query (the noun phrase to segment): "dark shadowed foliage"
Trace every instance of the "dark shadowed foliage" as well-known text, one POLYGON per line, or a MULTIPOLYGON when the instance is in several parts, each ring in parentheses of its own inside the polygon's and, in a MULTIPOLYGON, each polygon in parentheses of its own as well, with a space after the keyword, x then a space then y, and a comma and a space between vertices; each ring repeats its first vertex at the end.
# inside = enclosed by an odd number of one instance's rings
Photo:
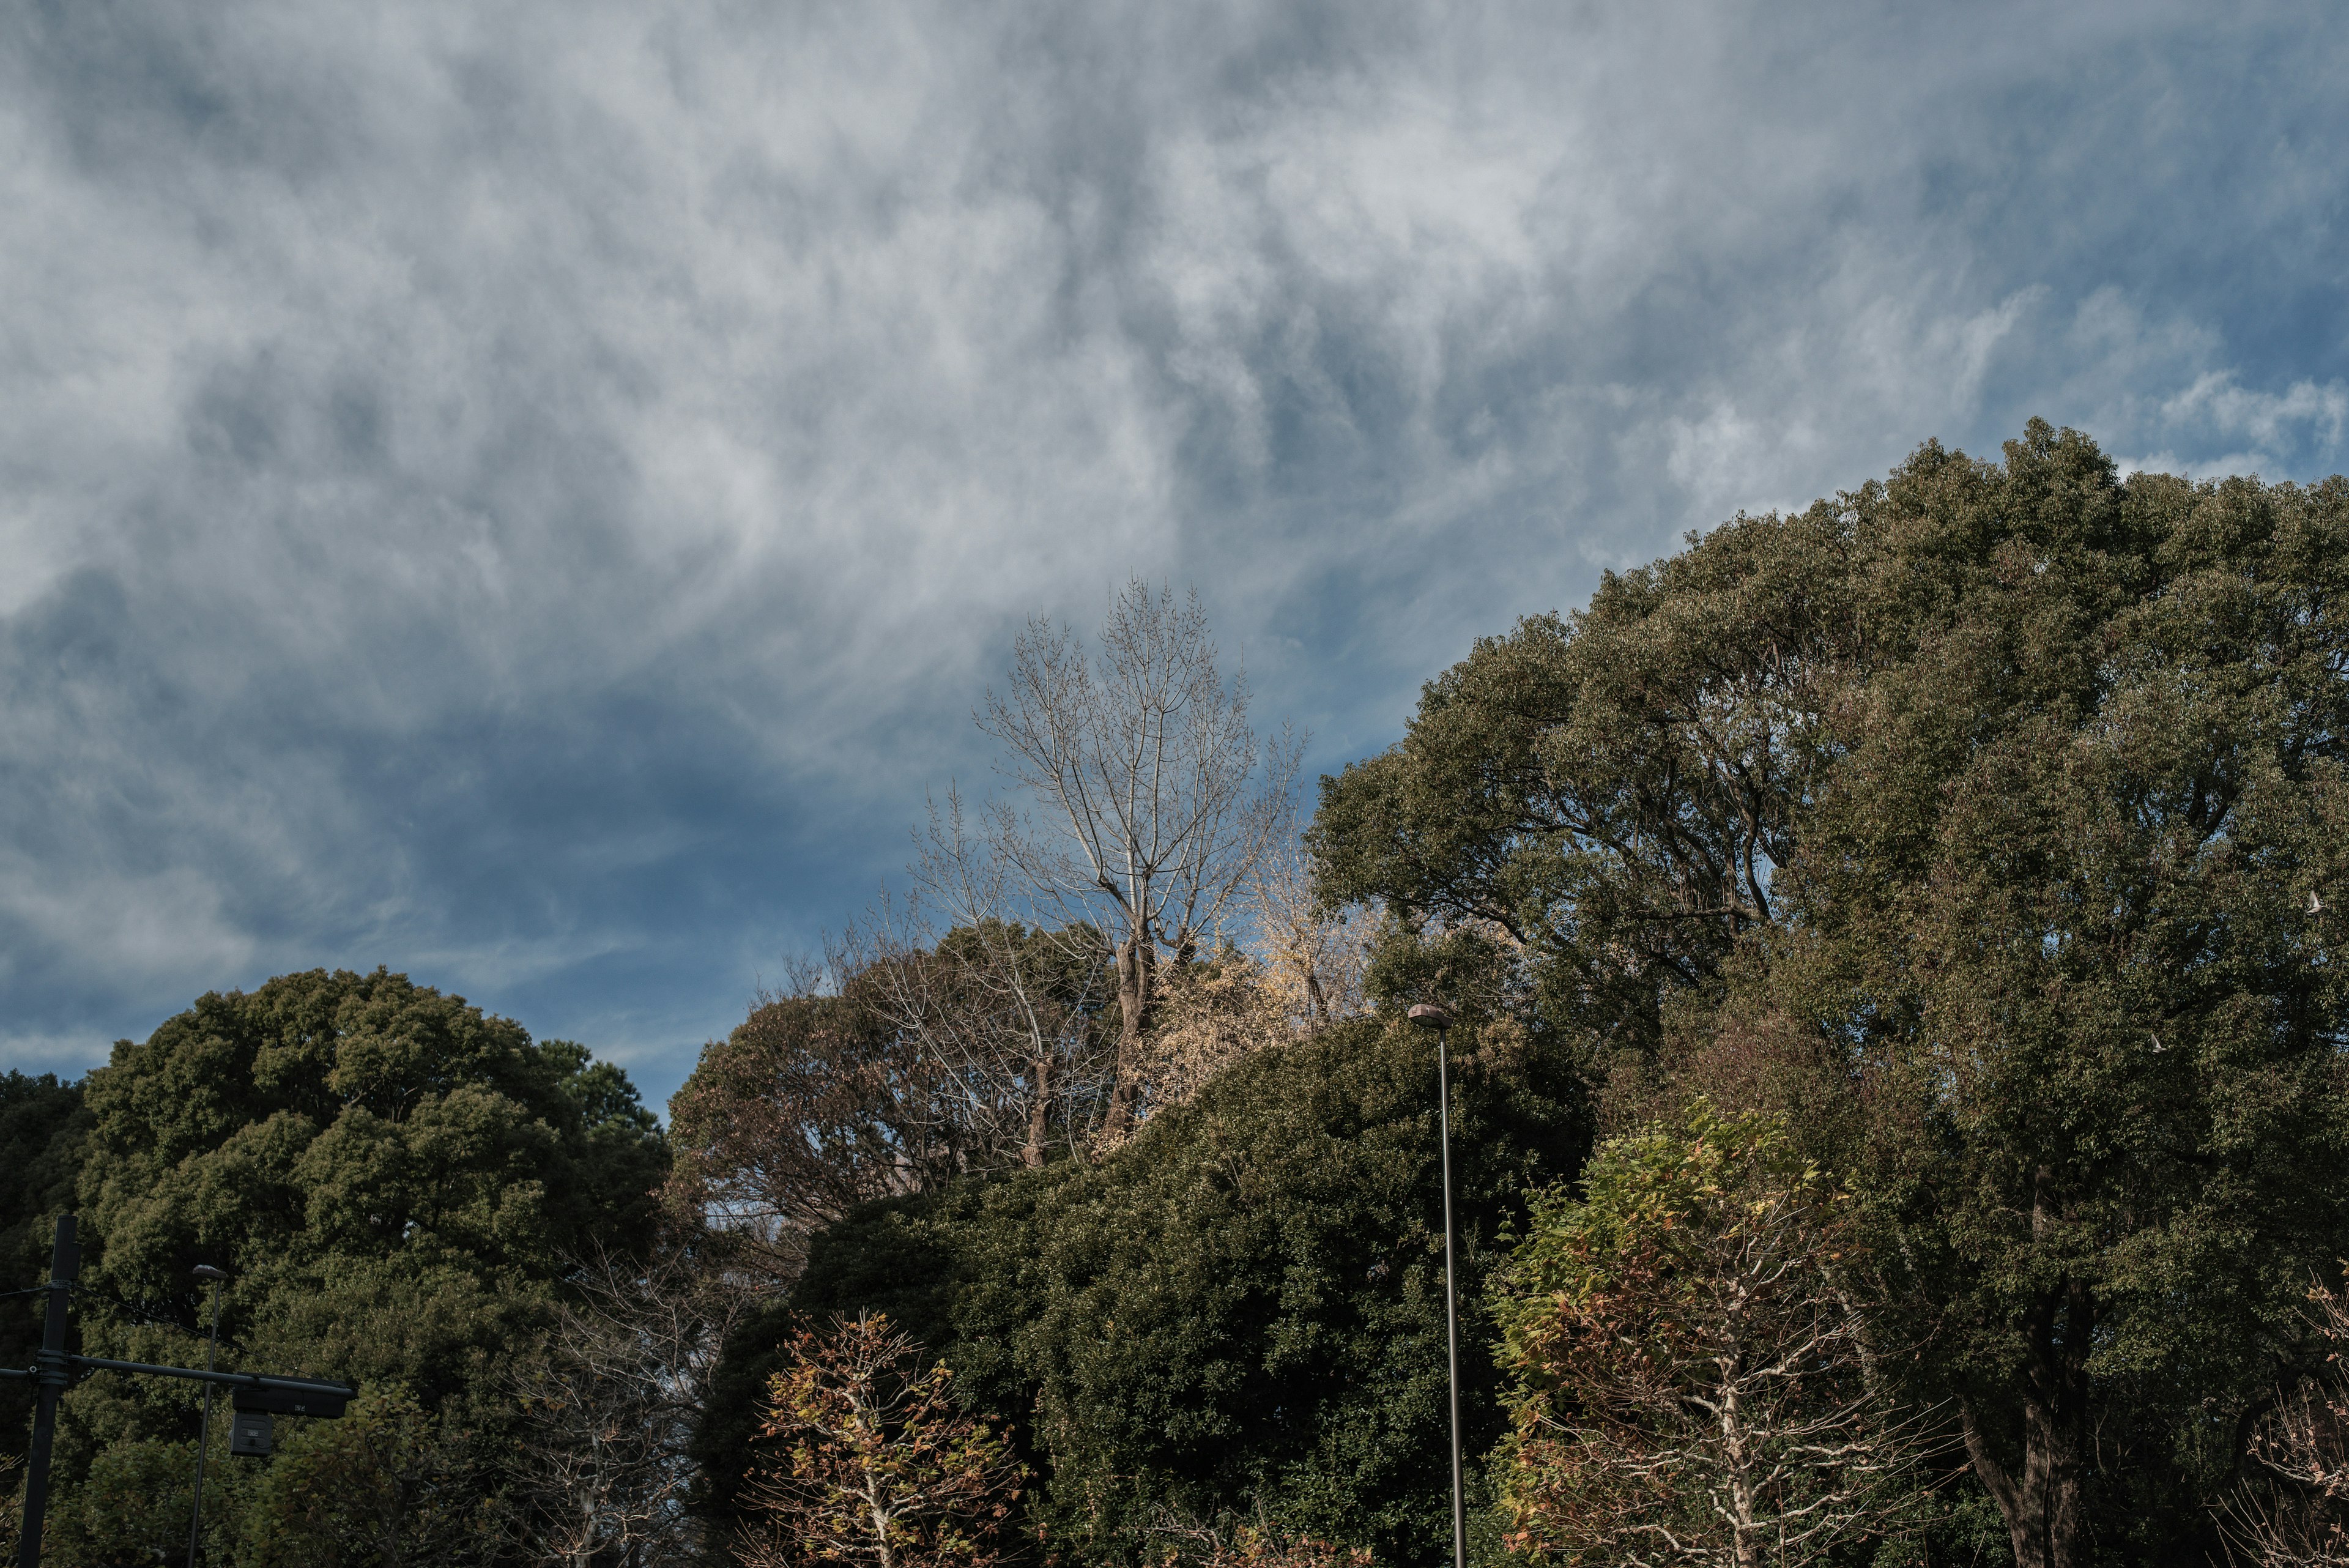
MULTIPOLYGON (((1285 1526, 1374 1548, 1381 1562, 1436 1562, 1448 1547, 1441 1240, 1432 1042, 1392 1023, 1366 1020, 1243 1059, 1097 1167, 1072 1160, 915 1200, 871 1206, 819 1235, 792 1307, 809 1314, 882 1308, 947 1360, 969 1407, 1008 1417, 1040 1482, 1027 1516, 1058 1547, 1097 1561, 1155 1555, 1159 1524, 1259 1511, 1285 1526)), ((1504 1022, 1479 1045, 1466 1029, 1454 1087, 1467 1344, 1486 1339, 1476 1302, 1495 1235, 1530 1193, 1575 1168, 1588 1140, 1578 1081, 1565 1062, 1504 1022)), ((773 1366, 790 1314, 742 1333, 706 1438, 720 1508, 753 1421, 744 1402, 773 1366)), ((1472 1451, 1500 1435, 1494 1366, 1479 1349, 1466 1358, 1472 1451)))
MULTIPOLYGON (((11 1071, 0 1078, 0 1291, 36 1285, 47 1277, 54 1216, 70 1207, 88 1123, 79 1085, 11 1071)), ((41 1333, 40 1304, 34 1297, 0 1302, 0 1366, 29 1366, 41 1333)), ((30 1383, 13 1379, 0 1382, 0 1456, 22 1455, 27 1446, 32 1399, 30 1383)))

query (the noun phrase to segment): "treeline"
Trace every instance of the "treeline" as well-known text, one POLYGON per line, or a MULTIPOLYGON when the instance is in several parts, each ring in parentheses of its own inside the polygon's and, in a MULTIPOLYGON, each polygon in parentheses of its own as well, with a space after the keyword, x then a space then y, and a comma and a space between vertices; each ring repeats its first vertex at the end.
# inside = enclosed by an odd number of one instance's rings
MULTIPOLYGON (((77 1323, 102 1353, 182 1362, 202 1355, 194 1264, 220 1264, 232 1364, 363 1380, 352 1417, 288 1431, 274 1459, 207 1469, 210 1562, 1238 1564, 1438 1563, 1452 1551, 1435 1063, 1410 1004, 1449 1009, 1470 1552, 1481 1563, 2146 1564, 2349 1562, 2349 1042, 2340 949, 2349 842, 2349 489, 2120 475, 2087 440, 2035 423, 1992 464, 1927 445, 1890 476, 1795 515, 1739 516, 1649 568, 1609 576, 1582 611, 1526 619, 1429 683, 1401 743, 1325 780, 1304 832, 1288 816, 1295 745, 1257 736, 1195 607, 1136 586, 1092 645, 1038 622, 982 715, 1019 794, 937 804, 907 881, 706 1052, 660 1130, 615 1069, 393 975, 307 974, 202 1001, 76 1086, 11 1075, 0 1104, 0 1221, 16 1283, 36 1279, 47 1217, 75 1202, 93 1240, 77 1323)), ((95 1377, 67 1396, 51 1562, 155 1563, 183 1550, 196 1428, 187 1393, 95 1377)), ((0 1355, 26 1360, 34 1320, 14 1314, 0 1355)))

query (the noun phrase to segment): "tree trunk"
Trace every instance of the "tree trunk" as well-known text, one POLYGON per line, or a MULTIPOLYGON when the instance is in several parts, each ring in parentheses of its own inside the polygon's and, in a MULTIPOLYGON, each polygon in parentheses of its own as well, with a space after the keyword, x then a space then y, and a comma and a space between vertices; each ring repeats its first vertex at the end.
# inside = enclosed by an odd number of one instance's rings
MULTIPOLYGON (((1744 1366, 1743 1351, 1733 1350, 1717 1360, 1721 1383, 1718 1419, 1723 1439, 1723 1455, 1730 1473, 1733 1550, 1737 1568, 1762 1568, 1762 1536, 1756 1527, 1754 1489, 1749 1468, 1748 1435, 1744 1428, 1740 1394, 1744 1366)), ((1733 1320, 1744 1305, 1744 1292, 1733 1294, 1730 1309, 1733 1320)))
POLYGON ((1121 1029, 1112 1095, 1104 1117, 1104 1130, 1115 1138, 1130 1130, 1140 1093, 1143 1033, 1154 984, 1155 960, 1154 945, 1144 933, 1138 932, 1118 944, 1115 958, 1121 1029))
POLYGON ((1030 1104, 1029 1108, 1027 1139, 1021 1153, 1022 1165, 1028 1168, 1038 1168, 1044 1163, 1044 1147, 1049 1127, 1049 1115, 1050 1106, 1052 1058, 1049 1051, 1040 1051, 1030 1063, 1030 1104))
POLYGON ((872 1463, 868 1460, 864 1468, 864 1494, 873 1534, 873 1543, 879 1568, 895 1568, 894 1552, 891 1547, 888 1528, 893 1517, 884 1507, 878 1496, 872 1463))
POLYGON ((2088 1552, 2081 1499, 2081 1462, 2087 1416, 2085 1348, 2094 1326, 2094 1295, 2083 1282, 2072 1282, 2047 1295, 2027 1326, 2029 1351, 2022 1408, 2022 1463, 2018 1473, 2010 1473, 1992 1450, 1971 1403, 1961 1404, 1963 1437, 1974 1471, 1997 1504, 2007 1525, 2017 1568, 2084 1568, 2088 1552))
POLYGON ((1755 1522, 1755 1498, 1747 1466, 1742 1434, 1736 1431, 1734 1393, 1724 1397, 1724 1430, 1729 1438, 1724 1451, 1732 1468, 1731 1492, 1732 1496, 1733 1551, 1737 1568, 1763 1568, 1763 1536, 1755 1522))

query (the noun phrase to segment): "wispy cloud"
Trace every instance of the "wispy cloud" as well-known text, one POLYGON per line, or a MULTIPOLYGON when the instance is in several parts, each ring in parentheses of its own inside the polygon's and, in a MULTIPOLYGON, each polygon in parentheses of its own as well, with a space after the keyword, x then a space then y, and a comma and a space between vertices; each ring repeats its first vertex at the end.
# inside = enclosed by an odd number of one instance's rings
POLYGON ((2291 452, 2312 448, 2330 460, 2341 452, 2344 426, 2349 421, 2349 384, 2337 379, 2320 384, 2303 379, 2278 393, 2240 387, 2235 370, 2206 372, 2189 387, 2162 402, 2163 420, 2173 426, 2203 427, 2231 439, 2251 438, 2259 452, 2291 452))
POLYGON ((1929 13, 1890 5, 1440 7, 1396 3, 1019 7, 559 4, 378 7, 94 3, 0 13, 0 971, 22 1059, 141 1030, 201 991, 313 962, 392 963, 630 1058, 664 1087, 785 948, 862 901, 932 784, 987 777, 967 715, 1028 612, 1091 618, 1129 571, 1195 578, 1268 709, 1309 723, 1327 765, 1390 740, 1419 680, 1517 614, 1575 601, 1603 566, 1644 558, 1740 507, 1798 504, 1880 472, 1927 435, 1984 448, 2039 412, 2194 472, 2237 461, 2302 479, 2340 465, 2349 307, 2338 290, 2345 46, 2317 7, 2108 6, 1929 13))

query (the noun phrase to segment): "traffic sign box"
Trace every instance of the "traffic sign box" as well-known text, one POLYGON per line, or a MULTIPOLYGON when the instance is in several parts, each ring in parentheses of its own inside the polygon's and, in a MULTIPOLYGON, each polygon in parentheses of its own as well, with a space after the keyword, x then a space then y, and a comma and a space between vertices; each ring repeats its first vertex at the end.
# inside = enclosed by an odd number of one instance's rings
POLYGON ((272 1419, 267 1412, 239 1408, 234 1411, 230 1445, 231 1454, 253 1457, 267 1457, 272 1451, 272 1419))
POLYGON ((238 1386, 233 1390, 233 1407, 235 1411, 304 1416, 318 1418, 340 1418, 346 1414, 348 1394, 263 1386, 238 1386))

